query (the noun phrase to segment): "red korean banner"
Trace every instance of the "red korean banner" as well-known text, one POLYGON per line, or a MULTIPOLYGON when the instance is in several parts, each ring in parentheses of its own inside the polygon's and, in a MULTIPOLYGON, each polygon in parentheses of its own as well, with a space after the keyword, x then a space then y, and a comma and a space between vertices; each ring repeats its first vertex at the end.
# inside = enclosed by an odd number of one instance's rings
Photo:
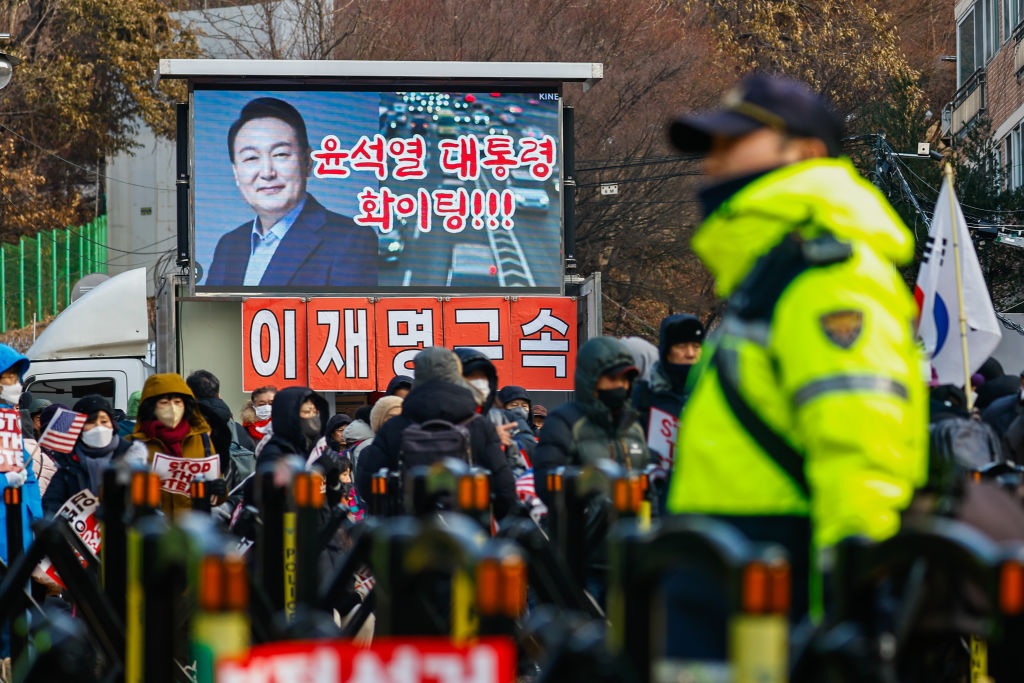
POLYGON ((510 383, 532 390, 573 390, 575 362, 577 351, 577 309, 575 300, 567 297, 522 297, 513 302, 511 308, 512 345, 514 361, 510 383))
POLYGON ((216 679, 219 683, 291 683, 295 681, 318 681, 344 683, 371 681, 375 683, 510 683, 516 679, 516 650, 512 640, 494 637, 482 638, 468 646, 456 646, 447 638, 414 637, 399 639, 375 638, 369 647, 356 646, 350 641, 292 641, 253 646, 244 658, 222 660, 217 664, 216 679))
POLYGON ((413 375, 413 358, 424 348, 443 345, 442 305, 438 300, 431 298, 380 299, 375 305, 378 390, 384 390, 391 379, 398 375, 413 375))
POLYGON ((577 344, 576 301, 567 297, 454 297, 444 302, 429 297, 380 299, 374 303, 364 298, 313 298, 307 303, 299 299, 247 299, 243 304, 244 391, 270 384, 278 386, 307 385, 317 391, 383 391, 395 375, 413 375, 413 358, 424 348, 441 344, 448 348, 471 347, 479 350, 494 362, 501 385, 514 384, 530 390, 572 390, 577 344))
POLYGON ((443 337, 445 346, 451 349, 469 347, 477 350, 487 356, 495 366, 499 380, 502 385, 512 383, 508 380, 512 375, 510 312, 509 300, 497 297, 460 297, 445 301, 443 305, 444 330, 443 337))
POLYGON ((307 372, 306 304, 301 298, 253 298, 244 300, 242 305, 243 313, 243 391, 252 391, 262 386, 271 385, 281 388, 288 386, 305 386, 308 380, 307 372))
POLYGON ((377 387, 375 305, 365 298, 313 298, 307 304, 308 352, 308 387, 320 391, 374 391, 377 387))

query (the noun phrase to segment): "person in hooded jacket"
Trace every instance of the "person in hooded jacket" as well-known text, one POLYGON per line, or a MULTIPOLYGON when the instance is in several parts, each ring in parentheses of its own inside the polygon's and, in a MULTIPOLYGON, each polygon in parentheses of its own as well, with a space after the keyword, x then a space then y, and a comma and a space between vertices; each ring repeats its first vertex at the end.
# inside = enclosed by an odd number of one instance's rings
POLYGON ((407 396, 412 386, 413 378, 406 375, 397 375, 389 382, 385 391, 385 396, 396 396, 400 398, 407 396))
POLYGON ((510 433, 510 437, 518 451, 518 457, 512 466, 517 477, 521 475, 531 467, 537 444, 537 434, 539 430, 535 429, 529 419, 533 409, 532 400, 527 391, 522 387, 508 384, 497 393, 497 400, 508 421, 516 425, 510 433))
POLYGON ((67 454, 52 452, 58 467, 43 496, 42 502, 45 515, 51 518, 69 498, 86 488, 94 494, 100 493, 103 470, 114 463, 128 450, 130 443, 120 437, 117 431, 114 411, 108 400, 99 395, 89 395, 76 402, 73 407, 74 411, 88 416, 71 453, 67 454))
POLYGON ((474 392, 479 408, 479 413, 485 416, 494 424, 507 460, 514 471, 523 471, 527 466, 511 436, 516 428, 515 419, 508 416, 503 409, 495 405, 498 391, 498 380, 496 367, 486 355, 477 349, 469 347, 461 347, 454 350, 462 365, 462 375, 474 392))
MULTIPOLYGON (((31 523, 43 517, 41 495, 30 453, 23 448, 24 468, 0 473, 0 485, 10 488, 22 488, 22 522, 24 547, 28 548, 32 540, 31 523)), ((29 360, 23 355, 7 345, 0 344, 0 387, 0 408, 8 410, 18 410, 22 392, 22 380, 29 367, 29 360)), ((6 506, 0 505, 0 559, 6 563, 8 559, 6 524, 6 506)), ((2 629, 4 633, 3 641, 6 648, 6 629, 2 629)), ((18 428, 20 432, 21 425, 19 420, 18 428)))
MULTIPOLYGON (((215 454, 208 424, 198 409, 194 394, 182 377, 176 373, 152 374, 145 382, 142 392, 135 429, 131 437, 133 444, 124 457, 151 465, 157 453, 189 459, 204 458, 215 454)), ((191 509, 191 498, 187 495, 161 491, 161 508, 166 515, 171 516, 180 511, 191 509)), ((209 482, 215 490, 223 486, 223 479, 209 482)))
POLYGON ((344 428, 343 435, 346 446, 346 451, 351 457, 354 463, 357 463, 363 451, 372 441, 375 435, 374 431, 369 423, 369 414, 367 414, 365 420, 359 417, 357 412, 357 417, 348 425, 344 428))
POLYGON ((478 396, 463 379, 461 363, 455 353, 442 347, 432 347, 420 352, 414 359, 415 378, 412 389, 403 402, 401 414, 385 422, 371 444, 364 449, 356 464, 356 490, 371 491, 372 475, 381 469, 398 470, 413 465, 402 461, 400 454, 403 432, 408 426, 436 419, 465 425, 469 432, 471 464, 489 470, 495 519, 505 517, 517 500, 513 475, 501 450, 499 436, 490 420, 477 418, 479 406, 478 396))
POLYGON ((271 417, 272 436, 262 449, 257 459, 257 469, 280 458, 295 454, 306 461, 318 440, 323 435, 328 407, 326 400, 308 387, 289 387, 278 392, 274 398, 271 417))
POLYGON ((539 442, 534 459, 534 479, 537 493, 547 506, 552 502, 547 486, 547 474, 562 466, 586 466, 603 459, 612 459, 624 468, 641 470, 648 464, 650 457, 643 431, 636 419, 636 412, 629 398, 633 381, 638 374, 633 357, 624 343, 614 337, 601 336, 589 339, 579 350, 574 378, 576 400, 565 404, 549 414, 539 436, 539 442))

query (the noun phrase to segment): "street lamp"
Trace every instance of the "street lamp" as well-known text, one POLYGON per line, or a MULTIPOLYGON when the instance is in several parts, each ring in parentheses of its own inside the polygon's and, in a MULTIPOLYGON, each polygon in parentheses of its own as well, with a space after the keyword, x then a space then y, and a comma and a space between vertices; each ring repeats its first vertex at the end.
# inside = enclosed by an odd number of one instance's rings
MULTIPOLYGON (((10 82, 13 76, 14 67, 20 63, 19 59, 0 50, 0 90, 6 87, 10 82)), ((0 42, 5 42, 10 40, 10 34, 0 34, 0 42)))

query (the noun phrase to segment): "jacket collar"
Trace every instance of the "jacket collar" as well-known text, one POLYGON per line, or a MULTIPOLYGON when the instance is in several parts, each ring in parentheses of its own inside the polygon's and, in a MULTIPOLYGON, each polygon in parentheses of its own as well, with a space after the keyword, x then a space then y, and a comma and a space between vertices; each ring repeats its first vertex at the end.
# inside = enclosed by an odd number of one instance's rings
POLYGON ((787 166, 759 177, 743 187, 711 214, 694 235, 692 247, 716 280, 716 292, 724 298, 732 293, 760 257, 769 251, 788 233, 795 231, 807 239, 827 231, 842 239, 863 242, 885 259, 897 264, 909 262, 913 255, 913 236, 881 193, 860 175, 849 160, 828 158, 813 160, 787 166))

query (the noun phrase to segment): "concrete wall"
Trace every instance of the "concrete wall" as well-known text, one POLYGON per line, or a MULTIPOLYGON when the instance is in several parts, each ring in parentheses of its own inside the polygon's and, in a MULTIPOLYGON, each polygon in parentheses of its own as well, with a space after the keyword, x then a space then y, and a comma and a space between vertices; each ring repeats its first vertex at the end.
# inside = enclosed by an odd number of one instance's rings
POLYGON ((183 301, 180 305, 178 319, 181 340, 179 372, 184 378, 197 369, 207 369, 219 378, 221 385, 221 396, 231 409, 234 416, 238 417, 242 406, 248 399, 248 394, 242 391, 242 368, 241 337, 242 326, 241 303, 237 301, 183 301))

